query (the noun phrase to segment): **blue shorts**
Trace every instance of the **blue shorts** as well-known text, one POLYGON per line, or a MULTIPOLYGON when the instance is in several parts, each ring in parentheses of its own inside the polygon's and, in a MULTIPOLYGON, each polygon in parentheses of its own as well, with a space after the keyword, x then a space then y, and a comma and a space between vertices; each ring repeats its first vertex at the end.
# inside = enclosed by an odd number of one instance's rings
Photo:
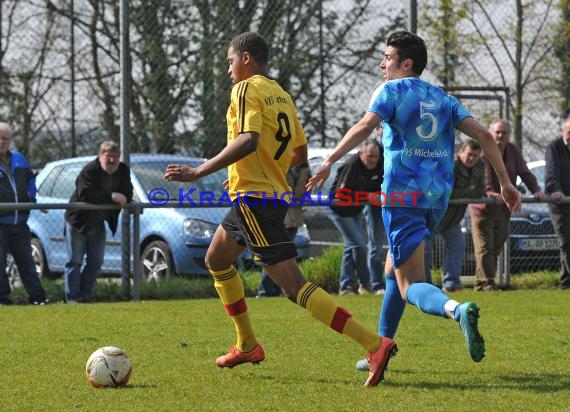
POLYGON ((436 228, 444 214, 446 210, 440 209, 410 208, 401 207, 382 207, 382 216, 386 232, 389 249, 394 268, 397 268, 407 261, 412 254, 425 239, 429 238, 436 228))

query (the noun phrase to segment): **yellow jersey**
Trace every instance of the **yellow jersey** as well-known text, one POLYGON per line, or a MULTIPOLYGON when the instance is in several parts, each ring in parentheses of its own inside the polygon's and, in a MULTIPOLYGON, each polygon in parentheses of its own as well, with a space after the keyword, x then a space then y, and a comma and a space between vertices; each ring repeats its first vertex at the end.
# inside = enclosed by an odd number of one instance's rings
POLYGON ((256 150, 228 167, 229 195, 232 200, 245 195, 259 198, 279 196, 291 190, 285 178, 291 164, 293 149, 307 143, 306 137, 297 115, 296 108, 290 96, 277 82, 262 75, 255 75, 234 85, 231 94, 231 101, 226 117, 228 134, 226 139, 229 145, 240 133, 255 132, 259 134, 258 146, 256 150))

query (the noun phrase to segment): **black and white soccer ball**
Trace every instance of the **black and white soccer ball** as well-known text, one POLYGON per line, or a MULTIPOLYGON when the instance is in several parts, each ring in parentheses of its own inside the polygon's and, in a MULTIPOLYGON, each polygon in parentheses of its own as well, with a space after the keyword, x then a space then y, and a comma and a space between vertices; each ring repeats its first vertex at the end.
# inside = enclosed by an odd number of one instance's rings
POLYGON ((89 383, 96 388, 111 387, 119 387, 127 385, 131 376, 132 370, 132 366, 131 361, 127 355, 122 349, 112 346, 106 346, 98 349, 91 354, 88 359, 86 365, 86 376, 89 383))

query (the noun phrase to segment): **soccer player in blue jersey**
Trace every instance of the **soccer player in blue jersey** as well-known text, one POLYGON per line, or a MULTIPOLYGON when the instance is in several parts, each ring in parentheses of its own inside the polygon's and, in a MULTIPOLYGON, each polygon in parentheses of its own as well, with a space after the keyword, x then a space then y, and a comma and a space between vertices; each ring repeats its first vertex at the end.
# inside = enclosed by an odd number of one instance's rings
POLYGON ((479 307, 473 302, 460 303, 447 297, 441 290, 425 281, 424 255, 425 241, 433 231, 446 210, 453 185, 455 128, 479 142, 501 181, 501 193, 510 210, 520 210, 520 194, 511 183, 494 139, 487 130, 474 119, 455 97, 448 95, 441 89, 419 78, 427 63, 427 51, 424 41, 413 33, 398 30, 388 38, 386 51, 380 65, 384 82, 375 92, 367 113, 348 131, 339 144, 309 181, 307 188, 321 187, 330 174, 332 164, 365 139, 381 124, 384 144, 383 219, 388 237, 389 250, 387 269, 392 262, 394 275, 386 275, 386 292, 383 300, 380 319, 380 335, 388 337, 394 335, 407 302, 416 306, 424 313, 457 320, 464 335, 471 358, 476 362, 481 361, 485 353, 484 340, 478 330, 479 307))

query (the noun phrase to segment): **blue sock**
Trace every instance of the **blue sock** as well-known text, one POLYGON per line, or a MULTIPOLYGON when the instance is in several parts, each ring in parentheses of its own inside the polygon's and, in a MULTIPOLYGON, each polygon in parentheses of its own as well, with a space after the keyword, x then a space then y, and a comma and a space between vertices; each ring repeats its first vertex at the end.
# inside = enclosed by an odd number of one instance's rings
POLYGON ((419 308, 422 312, 440 317, 447 318, 447 315, 444 308, 445 303, 450 300, 440 289, 431 284, 425 283, 417 283, 411 284, 408 288, 406 296, 409 303, 419 308))
POLYGON ((379 335, 393 339, 404 311, 406 303, 401 297, 395 276, 385 274, 386 290, 383 299, 379 322, 379 335))

